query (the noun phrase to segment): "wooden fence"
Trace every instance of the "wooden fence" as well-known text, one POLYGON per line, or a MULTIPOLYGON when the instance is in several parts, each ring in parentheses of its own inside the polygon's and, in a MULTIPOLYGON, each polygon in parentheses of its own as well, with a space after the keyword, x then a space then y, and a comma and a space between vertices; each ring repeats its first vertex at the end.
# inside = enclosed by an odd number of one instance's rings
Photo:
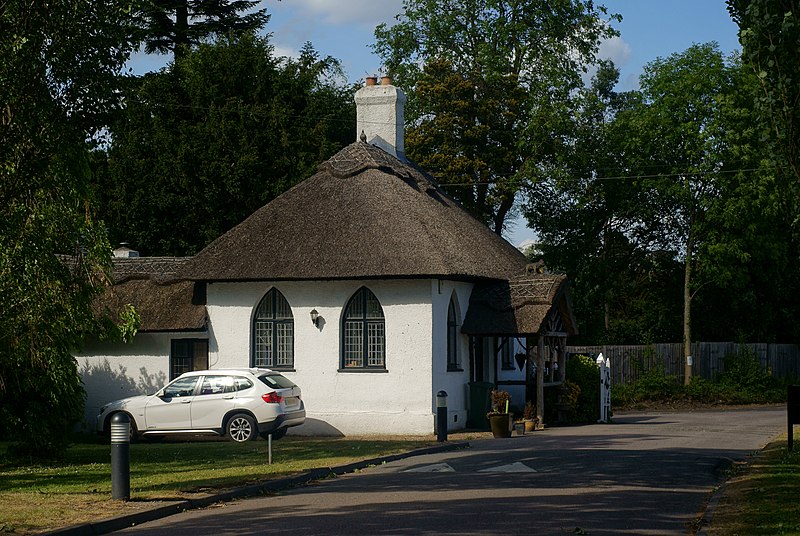
MULTIPOLYGON (((657 367, 666 374, 675 377, 676 381, 683 382, 683 343, 665 343, 667 344, 635 345, 567 346, 567 351, 571 354, 583 354, 596 356, 600 353, 611 359, 612 384, 626 384, 634 381, 651 369, 657 367)), ((800 378, 800 345, 756 343, 741 344, 726 342, 697 342, 692 345, 693 371, 695 375, 711 380, 724 371, 725 358, 729 355, 736 355, 746 347, 751 349, 762 369, 779 378, 800 378)))

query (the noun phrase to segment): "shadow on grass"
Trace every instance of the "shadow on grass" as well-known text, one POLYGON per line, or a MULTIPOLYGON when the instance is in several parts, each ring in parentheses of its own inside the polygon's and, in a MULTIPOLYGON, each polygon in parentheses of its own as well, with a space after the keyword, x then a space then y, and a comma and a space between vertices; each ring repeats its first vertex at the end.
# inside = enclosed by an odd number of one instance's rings
MULTIPOLYGON (((158 494, 194 493, 207 488, 229 487, 293 475, 311 468, 324 467, 408 450, 433 444, 433 440, 362 440, 330 438, 323 439, 291 438, 273 442, 273 465, 268 465, 268 443, 264 441, 240 444, 223 441, 188 441, 132 444, 130 448, 131 478, 131 490, 139 493, 158 494)), ((66 452, 63 461, 49 465, 20 465, 4 460, 0 465, 0 492, 22 492, 36 490, 40 493, 96 493, 110 490, 111 458, 110 445, 92 442, 74 443, 66 452)))

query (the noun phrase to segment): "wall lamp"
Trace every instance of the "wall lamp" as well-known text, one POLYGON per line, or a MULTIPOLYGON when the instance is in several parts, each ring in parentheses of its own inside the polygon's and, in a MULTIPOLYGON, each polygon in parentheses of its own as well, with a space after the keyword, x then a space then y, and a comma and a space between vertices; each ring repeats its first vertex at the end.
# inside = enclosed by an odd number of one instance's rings
POLYGON ((310 312, 311 319, 313 324, 318 328, 319 326, 319 314, 317 310, 313 308, 310 312))

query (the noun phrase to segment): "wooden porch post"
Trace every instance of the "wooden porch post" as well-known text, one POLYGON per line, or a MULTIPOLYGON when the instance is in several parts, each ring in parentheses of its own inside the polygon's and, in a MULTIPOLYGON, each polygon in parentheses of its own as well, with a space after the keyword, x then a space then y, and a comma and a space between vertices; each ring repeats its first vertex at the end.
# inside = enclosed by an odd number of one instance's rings
POLYGON ((537 402, 536 406, 537 410, 537 416, 540 428, 543 428, 544 424, 543 416, 544 412, 544 337, 539 336, 537 351, 536 388, 537 398, 537 402))

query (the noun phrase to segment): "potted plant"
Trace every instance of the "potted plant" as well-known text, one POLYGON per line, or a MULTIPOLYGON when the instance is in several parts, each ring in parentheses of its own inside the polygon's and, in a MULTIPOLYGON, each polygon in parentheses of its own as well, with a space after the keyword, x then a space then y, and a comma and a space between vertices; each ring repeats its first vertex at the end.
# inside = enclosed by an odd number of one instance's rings
POLYGON ((512 423, 508 407, 509 407, 510 395, 507 391, 501 390, 492 390, 490 395, 491 399, 491 410, 487 415, 494 438, 504 438, 511 437, 512 423))
POLYGON ((523 415, 524 429, 526 433, 536 431, 538 423, 538 419, 536 415, 536 409, 532 402, 528 401, 523 411, 523 415))

